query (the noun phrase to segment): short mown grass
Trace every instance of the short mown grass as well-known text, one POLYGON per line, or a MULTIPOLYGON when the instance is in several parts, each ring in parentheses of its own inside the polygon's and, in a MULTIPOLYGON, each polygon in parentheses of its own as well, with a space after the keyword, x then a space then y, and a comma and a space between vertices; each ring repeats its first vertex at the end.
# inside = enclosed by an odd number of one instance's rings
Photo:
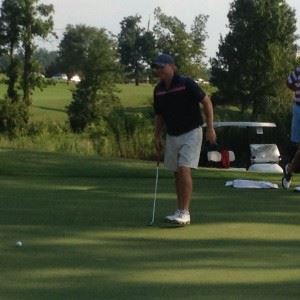
POLYGON ((17 151, 2 149, 0 153, 0 256, 1 266, 0 299, 9 299, 184 299, 300 299, 300 196, 290 191, 276 190, 236 190, 224 187, 225 180, 237 178, 246 178, 270 180, 276 183, 280 183, 280 175, 267 175, 229 172, 201 169, 194 173, 194 195, 192 205, 192 225, 184 228, 165 228, 160 226, 162 218, 174 209, 175 199, 172 174, 160 169, 157 209, 157 224, 153 227, 146 226, 151 216, 155 175, 155 163, 127 160, 105 159, 52 153, 17 151), (19 248, 14 245, 17 240, 23 241, 23 247, 19 248))
MULTIPOLYGON (((33 121, 48 121, 63 122, 67 121, 66 107, 69 105, 72 100, 72 92, 75 88, 75 85, 62 82, 58 82, 54 85, 50 85, 42 90, 36 89, 33 95, 33 103, 31 109, 31 116, 33 121)), ((122 105, 138 110, 150 106, 153 96, 153 86, 149 84, 140 84, 138 87, 133 84, 118 84, 117 87, 118 91, 117 96, 120 98, 122 105)), ((6 87, 4 84, 0 84, 0 98, 4 96, 6 92, 6 87)))
MULTIPOLYGON (((59 82, 54 85, 50 85, 41 91, 37 89, 33 95, 33 103, 31 107, 31 120, 36 121, 66 122, 68 118, 66 112, 66 108, 72 100, 72 92, 76 87, 72 84, 69 85, 63 82, 59 82)), ((154 86, 149 84, 141 84, 137 86, 131 83, 129 84, 117 84, 118 93, 117 94, 121 101, 122 105, 131 111, 138 112, 147 112, 152 110, 151 104, 153 100, 153 92, 154 86)), ((217 106, 215 112, 216 114, 215 119, 224 121, 233 120, 239 120, 241 121, 248 118, 248 115, 242 115, 238 107, 234 106, 217 106)), ((0 84, 0 98, 4 96, 6 87, 2 84, 0 84)))

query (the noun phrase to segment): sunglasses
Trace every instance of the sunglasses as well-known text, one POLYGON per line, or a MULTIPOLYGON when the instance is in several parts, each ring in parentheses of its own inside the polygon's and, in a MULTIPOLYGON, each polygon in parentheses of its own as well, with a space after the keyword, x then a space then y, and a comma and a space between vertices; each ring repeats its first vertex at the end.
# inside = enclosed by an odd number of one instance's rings
POLYGON ((155 70, 161 70, 165 68, 165 65, 155 65, 157 66, 153 66, 152 69, 155 70))

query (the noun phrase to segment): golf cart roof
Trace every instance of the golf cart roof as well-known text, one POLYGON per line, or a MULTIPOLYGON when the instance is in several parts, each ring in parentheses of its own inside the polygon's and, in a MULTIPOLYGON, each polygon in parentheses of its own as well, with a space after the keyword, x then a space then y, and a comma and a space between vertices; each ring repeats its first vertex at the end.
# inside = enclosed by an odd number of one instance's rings
MULTIPOLYGON (((250 127, 255 128, 275 128, 277 127, 275 123, 261 122, 214 122, 214 126, 215 128, 224 127, 231 127, 248 128, 250 127)), ((205 127, 208 125, 204 124, 203 127, 205 127)))

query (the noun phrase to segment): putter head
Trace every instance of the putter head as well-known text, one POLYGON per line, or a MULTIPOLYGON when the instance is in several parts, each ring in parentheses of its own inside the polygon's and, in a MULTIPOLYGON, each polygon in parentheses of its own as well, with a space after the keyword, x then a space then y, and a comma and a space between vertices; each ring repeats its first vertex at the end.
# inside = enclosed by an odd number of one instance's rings
POLYGON ((152 219, 148 224, 147 226, 153 226, 154 225, 154 221, 152 219))

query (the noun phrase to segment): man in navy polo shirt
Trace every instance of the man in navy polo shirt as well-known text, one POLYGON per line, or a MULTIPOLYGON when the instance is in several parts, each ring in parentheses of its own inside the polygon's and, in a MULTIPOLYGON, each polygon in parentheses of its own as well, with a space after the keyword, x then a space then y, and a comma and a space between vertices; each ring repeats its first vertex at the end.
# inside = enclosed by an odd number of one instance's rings
POLYGON ((175 176, 177 199, 177 209, 174 214, 166 217, 165 221, 180 224, 190 224, 190 214, 189 210, 192 193, 192 180, 191 169, 196 169, 198 166, 202 142, 202 130, 201 126, 203 123, 201 114, 200 103, 202 103, 207 125, 206 138, 213 145, 216 141, 216 135, 213 126, 213 109, 212 104, 209 98, 199 86, 191 79, 177 74, 175 63, 172 57, 163 53, 157 57, 151 66, 160 80, 155 88, 154 93, 155 129, 156 153, 160 153, 162 149, 162 134, 165 127, 167 134, 166 139, 164 165, 168 169, 174 172, 175 176))

